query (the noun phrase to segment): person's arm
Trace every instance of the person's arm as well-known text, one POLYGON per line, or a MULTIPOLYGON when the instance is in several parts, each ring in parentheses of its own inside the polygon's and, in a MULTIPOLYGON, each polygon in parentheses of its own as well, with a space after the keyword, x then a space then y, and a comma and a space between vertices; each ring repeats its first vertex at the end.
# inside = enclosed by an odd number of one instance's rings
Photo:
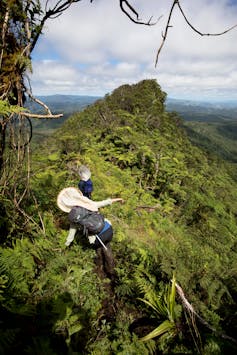
POLYGON ((113 204, 112 203, 112 198, 111 200, 110 198, 105 200, 99 201, 93 201, 93 202, 96 206, 98 208, 103 207, 109 205, 113 204))
POLYGON ((110 205, 115 202, 121 202, 125 201, 121 198, 114 198, 112 199, 110 198, 105 200, 99 201, 93 201, 93 203, 95 203, 97 207, 98 208, 103 207, 109 205, 110 205))
POLYGON ((121 202, 122 203, 125 201, 121 198, 113 198, 112 201, 112 203, 117 202, 121 202))
POLYGON ((72 227, 69 229, 69 231, 65 244, 67 246, 69 246, 74 239, 77 229, 72 227))

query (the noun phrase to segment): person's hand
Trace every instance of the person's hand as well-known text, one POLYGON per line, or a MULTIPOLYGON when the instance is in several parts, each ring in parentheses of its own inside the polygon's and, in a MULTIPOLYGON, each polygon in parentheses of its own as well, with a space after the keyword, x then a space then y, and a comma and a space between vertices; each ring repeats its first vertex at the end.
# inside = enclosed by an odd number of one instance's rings
POLYGON ((94 235, 90 235, 92 236, 88 236, 88 239, 90 244, 94 244, 96 240, 96 236, 94 235))
POLYGON ((112 201, 112 203, 117 202, 121 202, 122 203, 125 201, 121 198, 113 198, 112 201))

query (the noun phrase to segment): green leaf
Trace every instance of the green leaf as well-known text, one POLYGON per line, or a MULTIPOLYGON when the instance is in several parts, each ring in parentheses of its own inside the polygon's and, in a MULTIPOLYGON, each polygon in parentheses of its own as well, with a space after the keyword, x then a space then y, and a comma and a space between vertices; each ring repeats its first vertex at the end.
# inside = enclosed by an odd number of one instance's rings
POLYGON ((176 326, 175 328, 175 323, 168 320, 166 320, 163 322, 156 328, 151 332, 145 336, 140 339, 142 341, 147 341, 154 338, 165 334, 166 333, 170 333, 174 334, 175 332, 176 326))
POLYGON ((171 319, 172 320, 174 320, 175 316, 175 311, 174 313, 175 305, 175 297, 176 293, 175 282, 175 277, 173 276, 172 280, 172 284, 170 292, 169 299, 168 307, 171 319))

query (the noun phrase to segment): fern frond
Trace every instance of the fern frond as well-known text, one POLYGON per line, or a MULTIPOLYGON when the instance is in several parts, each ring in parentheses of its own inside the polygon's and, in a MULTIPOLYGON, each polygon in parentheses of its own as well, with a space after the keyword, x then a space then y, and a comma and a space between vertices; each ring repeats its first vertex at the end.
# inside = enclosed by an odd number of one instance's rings
POLYGON ((153 299, 155 294, 154 291, 156 280, 154 276, 140 266, 138 266, 135 272, 134 276, 136 284, 141 294, 151 295, 145 298, 151 299, 149 298, 153 299))
POLYGON ((13 345, 15 341, 16 335, 17 334, 19 330, 10 329, 6 329, 6 330, 1 329, 0 346, 0 354, 6 354, 10 353, 11 346, 13 345))

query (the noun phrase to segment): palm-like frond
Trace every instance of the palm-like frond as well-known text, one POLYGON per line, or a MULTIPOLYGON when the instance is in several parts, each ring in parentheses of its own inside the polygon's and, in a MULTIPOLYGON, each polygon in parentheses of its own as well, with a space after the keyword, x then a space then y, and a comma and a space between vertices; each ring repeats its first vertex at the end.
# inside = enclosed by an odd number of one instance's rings
POLYGON ((143 302, 153 309, 159 316, 166 316, 167 314, 167 309, 163 303, 162 305, 162 302, 160 298, 156 299, 158 300, 149 301, 145 299, 138 298, 138 300, 142 301, 143 302))
POLYGON ((169 316, 170 320, 174 320, 175 318, 175 297, 176 293, 175 282, 175 277, 173 276, 171 283, 171 288, 169 284, 169 292, 168 290, 169 298, 167 304, 167 308, 169 312, 169 316))
POLYGON ((175 277, 173 276, 171 283, 166 289, 166 293, 159 293, 152 292, 145 293, 145 299, 138 298, 143 302, 153 309, 156 314, 158 319, 165 319, 160 325, 151 332, 145 336, 141 338, 142 341, 146 341, 162 335, 166 334, 172 337, 175 336, 177 328, 176 327, 176 323, 178 316, 176 312, 176 306, 175 297, 176 293, 175 282, 175 277))
POLYGON ((140 339, 142 341, 147 341, 160 336, 168 333, 170 335, 173 337, 176 333, 176 327, 175 323, 168 320, 163 321, 160 325, 151 332, 145 336, 140 339))

